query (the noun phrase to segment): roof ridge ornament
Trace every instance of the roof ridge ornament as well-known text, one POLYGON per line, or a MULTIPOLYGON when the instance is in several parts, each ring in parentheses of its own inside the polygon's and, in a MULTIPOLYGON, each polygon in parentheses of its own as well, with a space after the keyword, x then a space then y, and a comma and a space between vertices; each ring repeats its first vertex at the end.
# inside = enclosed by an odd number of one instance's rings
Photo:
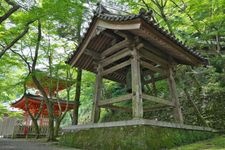
POLYGON ((153 21, 155 22, 155 20, 153 16, 153 12, 150 8, 148 11, 146 9, 142 8, 139 10, 139 16, 142 17, 148 21, 148 22, 153 21))
MULTIPOLYGON (((190 59, 190 60, 186 59, 179 62, 182 64, 186 64, 188 65, 193 64, 191 65, 205 64, 207 65, 206 59, 204 58, 199 54, 194 53, 193 50, 188 49, 184 43, 183 44, 173 35, 172 35, 157 22, 154 16, 154 13, 152 9, 147 10, 143 8, 140 9, 139 13, 131 14, 127 15, 115 14, 111 12, 102 5, 102 4, 98 3, 97 6, 96 10, 93 17, 92 22, 89 26, 89 31, 87 30, 82 41, 79 45, 76 52, 75 50, 74 52, 67 62, 73 66, 77 65, 77 64, 81 65, 79 61, 78 61, 83 52, 82 50, 82 46, 85 42, 84 38, 85 39, 88 38, 88 32, 90 33, 92 29, 91 26, 93 26, 95 22, 94 21, 98 19, 101 19, 102 21, 106 21, 114 27, 108 27, 113 29, 111 30, 120 30, 120 25, 114 28, 115 23, 122 24, 123 24, 123 22, 130 24, 135 23, 130 21, 137 19, 136 20, 142 21, 151 27, 152 30, 159 33, 159 35, 155 35, 160 37, 163 36, 167 38, 177 46, 177 48, 181 47, 182 49, 182 53, 184 50, 185 54, 184 55, 188 54, 186 52, 190 53, 190 59), (195 62, 191 60, 193 58, 197 58, 196 62, 195 62)), ((91 67, 93 66, 89 65, 86 69, 88 69, 91 71, 93 71, 91 67)), ((99 28, 97 33, 100 33, 105 30, 99 28)), ((128 28, 121 29, 122 30, 133 30, 131 29, 127 27, 128 28)), ((172 49, 173 45, 169 44, 167 44, 171 47, 171 51, 175 51, 173 50, 172 49)), ((114 77, 112 74, 112 79, 116 79, 114 77)), ((85 57, 81 59, 86 59, 85 57)), ((184 59, 180 57, 179 59, 184 59)), ((147 28, 146 26, 146 30, 148 30, 147 28)), ((170 53, 169 50, 168 53, 170 53)), ((143 35, 138 35, 141 36, 143 35)))
POLYGON ((95 5, 97 5, 96 11, 94 13, 95 15, 106 14, 104 13, 111 14, 110 11, 109 11, 99 2, 95 5))
POLYGON ((147 10, 143 8, 142 7, 139 11, 140 16, 141 15, 143 15, 147 16, 152 17, 153 13, 153 11, 151 9, 147 10))
POLYGON ((146 9, 142 8, 139 10, 139 14, 141 15, 145 15, 146 13, 146 9))

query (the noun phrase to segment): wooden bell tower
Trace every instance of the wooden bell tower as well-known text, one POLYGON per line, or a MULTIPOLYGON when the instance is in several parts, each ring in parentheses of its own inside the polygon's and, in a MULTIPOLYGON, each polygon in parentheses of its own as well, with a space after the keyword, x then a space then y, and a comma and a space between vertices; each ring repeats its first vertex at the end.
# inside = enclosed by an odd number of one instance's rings
POLYGON ((187 47, 174 37, 160 27, 156 23, 153 18, 151 12, 146 12, 142 9, 139 14, 129 15, 119 15, 111 14, 110 12, 100 5, 97 10, 82 41, 77 49, 68 61, 71 66, 78 67, 95 73, 96 75, 95 92, 93 100, 93 104, 91 120, 94 123, 98 122, 100 114, 100 108, 104 108, 117 109, 132 112, 132 118, 143 118, 143 114, 153 107, 148 108, 144 105, 145 101, 149 101, 155 103, 167 106, 172 108, 175 122, 183 123, 183 118, 180 104, 178 98, 174 76, 174 72, 177 64, 196 66, 203 64, 204 66, 208 62, 198 53, 187 47), (126 78, 128 71, 130 66, 131 76, 131 91, 124 95, 115 98, 107 99, 102 99, 102 83, 103 78, 124 84, 127 82, 126 78), (165 100, 158 97, 146 94, 142 88, 145 85, 160 80, 167 80, 171 99, 165 100), (123 108, 117 105, 116 104, 125 101, 132 101, 132 108, 123 108))

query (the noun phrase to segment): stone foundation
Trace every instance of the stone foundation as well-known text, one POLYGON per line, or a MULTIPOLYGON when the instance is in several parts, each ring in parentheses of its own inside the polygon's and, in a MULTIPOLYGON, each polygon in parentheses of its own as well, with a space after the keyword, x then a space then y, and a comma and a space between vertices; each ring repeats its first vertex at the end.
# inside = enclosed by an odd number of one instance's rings
POLYGON ((141 119, 139 120, 119 121, 115 122, 84 125, 73 126, 63 129, 64 133, 60 140, 61 145, 84 149, 99 150, 99 149, 116 150, 118 149, 123 150, 131 149, 129 150, 141 150, 166 149, 174 147, 181 145, 195 142, 201 140, 207 139, 212 137, 216 135, 216 131, 210 128, 206 128, 202 127, 186 125, 164 122, 148 120, 141 119))

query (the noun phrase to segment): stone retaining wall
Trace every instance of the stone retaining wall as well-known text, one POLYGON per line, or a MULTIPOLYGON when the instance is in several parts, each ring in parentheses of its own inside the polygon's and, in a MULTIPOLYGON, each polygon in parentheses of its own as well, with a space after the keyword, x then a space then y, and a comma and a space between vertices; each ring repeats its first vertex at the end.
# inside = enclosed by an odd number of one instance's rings
POLYGON ((207 128, 195 126, 185 125, 163 122, 148 120, 140 119, 142 120, 117 121, 119 122, 102 123, 86 125, 81 125, 68 127, 63 129, 64 133, 60 140, 61 145, 69 146, 84 149, 98 150, 101 149, 113 150, 118 149, 123 150, 132 149, 136 150, 162 149, 166 149, 181 145, 190 143, 201 140, 210 138, 216 135, 216 131, 210 128, 207 128))

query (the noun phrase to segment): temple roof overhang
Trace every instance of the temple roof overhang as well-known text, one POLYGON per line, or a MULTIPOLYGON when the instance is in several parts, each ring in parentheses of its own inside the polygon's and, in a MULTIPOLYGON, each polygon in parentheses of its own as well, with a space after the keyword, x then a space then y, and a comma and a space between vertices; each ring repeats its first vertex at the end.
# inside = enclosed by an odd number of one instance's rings
MULTIPOLYGON (((131 41, 135 41, 140 44, 136 46, 142 46, 148 51, 154 54, 154 57, 157 58, 163 62, 168 62, 172 59, 177 64, 181 64, 194 66, 203 65, 207 65, 207 60, 201 56, 198 52, 186 46, 180 41, 178 39, 162 28, 155 22, 151 12, 146 12, 141 10, 139 14, 129 15, 116 15, 111 13, 102 7, 99 7, 94 15, 87 31, 77 49, 66 62, 72 66, 80 68, 96 73, 96 63, 105 63, 101 60, 106 57, 111 57, 117 48, 117 52, 121 51, 125 48, 129 48, 129 45, 135 44, 131 41)), ((120 82, 125 80, 125 71, 119 71, 109 74, 103 77, 115 81, 120 82)))
MULTIPOLYGON (((38 80, 41 84, 46 93, 50 93, 50 90, 52 93, 57 92, 63 90, 72 86, 75 82, 75 80, 72 80, 64 79, 60 77, 56 77, 48 75, 48 73, 44 71, 37 70, 34 72, 38 80)), ((36 85, 33 80, 31 74, 26 81, 26 87, 29 88, 35 88, 37 89, 36 85)))
MULTIPOLYGON (((17 108, 21 109, 25 111, 27 111, 26 103, 27 101, 27 105, 30 111, 30 112, 34 114, 38 112, 41 104, 41 102, 45 99, 41 96, 40 96, 29 94, 25 94, 18 100, 11 104, 11 106, 17 108)), ((54 114, 57 115, 61 109, 62 112, 72 110, 74 106, 74 103, 72 102, 68 102, 64 100, 62 100, 52 99, 53 103, 54 114)), ((48 114, 47 107, 45 103, 43 103, 43 107, 41 113, 41 114, 46 115, 48 114)))

